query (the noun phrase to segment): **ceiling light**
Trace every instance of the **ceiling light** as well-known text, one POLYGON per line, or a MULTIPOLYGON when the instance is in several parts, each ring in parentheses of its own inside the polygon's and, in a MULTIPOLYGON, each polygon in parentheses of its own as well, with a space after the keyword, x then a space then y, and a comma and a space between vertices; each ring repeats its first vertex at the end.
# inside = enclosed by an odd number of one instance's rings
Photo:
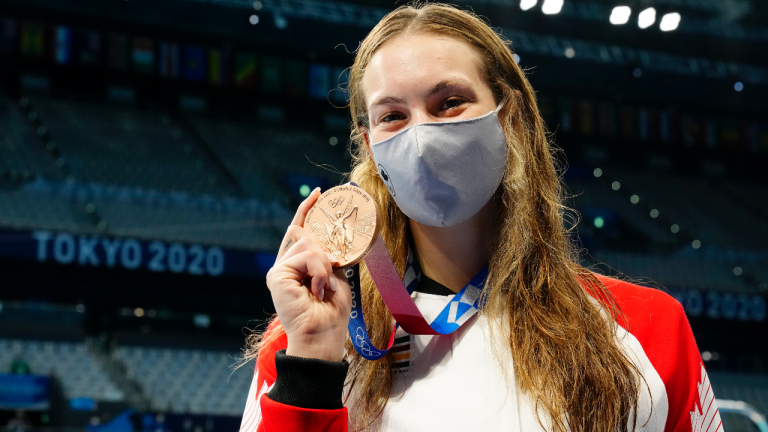
POLYGON ((521 10, 525 11, 530 9, 534 7, 537 3, 537 0, 520 0, 520 6, 521 10))
POLYGON ((631 8, 628 6, 618 6, 613 8, 612 12, 609 19, 610 23, 614 25, 621 25, 627 23, 631 14, 631 8))
POLYGON ((680 13, 669 13, 664 15, 661 20, 660 25, 660 29, 663 31, 671 31, 676 30, 678 26, 681 19, 680 13))
POLYGON ((656 10, 651 7, 646 9, 639 13, 638 18, 638 26, 643 29, 647 28, 654 24, 656 17, 656 10))
POLYGON ((544 4, 542 6, 542 11, 544 14, 551 15, 557 14, 561 11, 564 1, 565 0, 544 0, 544 4))

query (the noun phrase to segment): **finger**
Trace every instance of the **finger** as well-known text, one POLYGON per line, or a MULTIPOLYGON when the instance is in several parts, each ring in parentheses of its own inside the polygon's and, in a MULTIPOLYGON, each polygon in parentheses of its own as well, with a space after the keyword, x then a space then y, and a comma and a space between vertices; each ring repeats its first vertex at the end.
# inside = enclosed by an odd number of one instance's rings
MULTIPOLYGON (((317 242, 310 236, 308 237, 303 237, 293 244, 284 254, 280 259, 280 261, 285 261, 297 255, 306 251, 313 251, 317 253, 325 268, 328 274, 333 273, 333 264, 339 262, 337 258, 325 250, 321 248, 317 242)), ((331 286, 330 289, 335 291, 335 287, 331 286)))
POLYGON ((320 187, 314 189, 306 199, 300 204, 294 217, 287 229, 278 251, 275 263, 279 262, 284 254, 293 244, 306 235, 306 233, 303 229, 304 221, 308 212, 317 200, 320 195, 320 187))
POLYGON ((329 286, 329 274, 322 262, 321 254, 314 250, 307 250, 285 261, 282 265, 292 271, 294 280, 301 284, 306 274, 311 277, 310 291, 319 299, 323 300, 325 288, 329 286))
MULTIPOLYGON (((316 238, 303 228, 296 225, 290 225, 287 230, 277 255, 275 262, 277 264, 284 259, 286 253, 295 245, 304 239, 311 240, 310 242, 322 250, 328 252, 327 248, 316 240, 316 238)), ((332 256, 331 261, 338 262, 336 258, 332 256)))
POLYGON ((310 194, 299 206, 295 215, 292 221, 291 225, 297 225, 303 227, 306 216, 309 210, 316 202, 320 195, 320 188, 316 187, 310 194))
POLYGON ((276 259, 275 264, 279 263, 283 257, 286 252, 296 243, 301 239, 307 236, 307 232, 301 227, 297 225, 289 225, 286 231, 286 233, 281 243, 276 259))
POLYGON ((339 289, 346 289, 347 292, 350 291, 348 281, 345 273, 346 269, 335 267, 332 270, 332 275, 330 284, 333 291, 337 291, 339 289))

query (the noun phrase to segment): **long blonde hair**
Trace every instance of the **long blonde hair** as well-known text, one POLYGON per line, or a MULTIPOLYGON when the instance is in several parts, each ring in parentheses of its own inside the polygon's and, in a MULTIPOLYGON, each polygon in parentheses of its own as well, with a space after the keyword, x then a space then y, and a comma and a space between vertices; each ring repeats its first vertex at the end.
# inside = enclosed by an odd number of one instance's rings
MULTIPOLYGON (((577 254, 565 225, 566 212, 555 152, 537 107, 535 94, 523 72, 514 60, 509 44, 476 15, 450 5, 416 3, 398 8, 384 17, 360 44, 350 74, 349 86, 353 167, 350 177, 375 199, 381 212, 381 233, 400 275, 404 271, 410 236, 408 219, 397 207, 380 176, 365 144, 360 128, 368 123, 361 82, 367 66, 378 49, 393 38, 409 33, 432 34, 451 37, 470 44, 484 57, 483 75, 498 102, 506 101, 499 115, 508 143, 507 171, 500 187, 495 240, 492 248, 488 284, 484 290, 481 311, 495 327, 493 340, 511 354, 518 386, 535 400, 536 412, 548 413, 554 431, 625 430, 628 424, 635 426, 641 376, 637 368, 625 355, 615 335, 617 323, 623 316, 607 288, 592 274, 577 263, 577 254)), ((376 361, 368 361, 359 356, 348 339, 347 350, 350 360, 349 386, 355 390, 351 394, 351 423, 357 429, 375 425, 389 398, 395 376, 389 372, 393 359, 391 353, 376 361)), ((390 337, 393 319, 365 268, 361 266, 362 302, 371 340, 378 346, 385 346, 390 337)), ((249 354, 257 353, 259 336, 253 335, 249 354)))

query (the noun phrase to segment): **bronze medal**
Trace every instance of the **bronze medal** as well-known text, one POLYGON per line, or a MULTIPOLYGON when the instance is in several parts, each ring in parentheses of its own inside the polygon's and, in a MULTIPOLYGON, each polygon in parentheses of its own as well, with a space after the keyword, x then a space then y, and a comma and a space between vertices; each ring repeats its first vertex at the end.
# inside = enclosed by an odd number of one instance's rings
POLYGON ((308 213, 303 226, 314 236, 317 241, 340 261, 333 266, 344 268, 354 265, 361 261, 370 250, 378 236, 379 228, 379 222, 376 204, 373 198, 361 188, 349 184, 334 187, 323 193, 308 213))

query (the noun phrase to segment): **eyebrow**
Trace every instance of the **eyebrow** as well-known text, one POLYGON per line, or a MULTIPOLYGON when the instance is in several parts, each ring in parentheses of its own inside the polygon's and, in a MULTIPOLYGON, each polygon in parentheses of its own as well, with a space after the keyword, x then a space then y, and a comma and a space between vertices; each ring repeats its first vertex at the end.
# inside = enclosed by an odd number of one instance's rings
POLYGON ((404 99, 399 98, 392 96, 387 96, 380 99, 371 106, 376 106, 390 104, 403 104, 405 103, 404 99))
MULTIPOLYGON (((452 78, 441 81, 432 87, 427 94, 427 97, 430 97, 437 93, 447 88, 459 85, 464 85, 468 87, 472 87, 472 84, 466 79, 455 77, 457 78, 452 78)), ((387 96, 380 99, 370 106, 370 107, 395 103, 396 104, 405 104, 404 99, 391 96, 387 96)))
POLYGON ((456 77, 444 80, 438 83, 428 92, 427 97, 433 96, 435 94, 447 88, 459 85, 464 85, 471 88, 472 84, 468 80, 461 78, 456 77))

